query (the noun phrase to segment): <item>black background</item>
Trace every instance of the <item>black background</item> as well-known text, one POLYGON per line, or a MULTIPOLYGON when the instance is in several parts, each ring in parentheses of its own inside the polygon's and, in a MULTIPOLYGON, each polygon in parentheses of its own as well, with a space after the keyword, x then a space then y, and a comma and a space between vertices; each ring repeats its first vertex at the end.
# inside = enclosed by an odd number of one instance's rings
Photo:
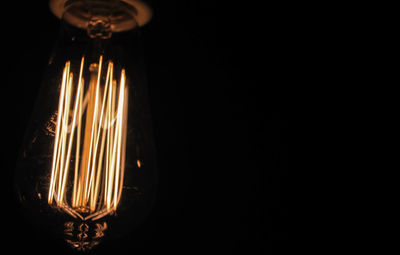
MULTIPOLYGON (((287 116, 285 96, 288 74, 285 67, 289 58, 285 54, 290 44, 285 41, 284 21, 277 6, 258 2, 206 1, 183 0, 153 1, 154 18, 142 31, 145 42, 146 65, 160 179, 158 198, 154 209, 146 222, 137 230, 116 241, 102 244, 101 249, 95 250, 95 254, 152 254, 160 253, 185 254, 265 254, 286 248, 288 236, 288 177, 287 116)), ((46 1, 13 1, 2 6, 1 30, 2 56, 1 96, 2 156, 1 163, 3 195, 1 199, 3 247, 11 247, 17 255, 27 249, 35 254, 46 253, 55 250, 54 246, 36 241, 34 231, 19 221, 12 194, 11 183, 18 151, 38 90, 47 60, 59 30, 59 22, 50 12, 46 1)), ((68 251, 58 250, 56 254, 64 254, 68 251)))

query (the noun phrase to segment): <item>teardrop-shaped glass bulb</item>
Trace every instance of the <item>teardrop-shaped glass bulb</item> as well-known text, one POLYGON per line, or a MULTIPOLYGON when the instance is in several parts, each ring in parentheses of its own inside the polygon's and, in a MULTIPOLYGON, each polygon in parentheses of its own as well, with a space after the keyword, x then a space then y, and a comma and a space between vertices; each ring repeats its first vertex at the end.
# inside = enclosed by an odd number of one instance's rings
POLYGON ((88 250, 107 237, 117 236, 133 228, 142 222, 151 209, 154 200, 157 177, 155 162, 155 150, 153 142, 150 113, 148 104, 141 43, 137 29, 150 18, 149 9, 140 1, 72 1, 54 0, 49 2, 53 12, 61 18, 62 26, 58 40, 49 61, 36 107, 29 125, 17 165, 15 180, 19 199, 28 218, 43 231, 56 238, 63 238, 70 246, 79 250, 88 250))

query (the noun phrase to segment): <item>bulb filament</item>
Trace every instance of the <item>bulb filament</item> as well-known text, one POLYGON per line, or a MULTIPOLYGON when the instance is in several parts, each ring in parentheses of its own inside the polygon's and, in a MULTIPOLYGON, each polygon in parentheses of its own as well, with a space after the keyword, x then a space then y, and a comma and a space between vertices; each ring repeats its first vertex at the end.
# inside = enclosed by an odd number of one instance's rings
POLYGON ((74 77, 71 67, 70 61, 67 61, 63 70, 57 116, 57 120, 55 136, 48 197, 48 203, 62 209, 75 218, 95 220, 116 211, 122 192, 125 162, 125 151, 128 97, 126 81, 125 70, 121 70, 119 86, 114 78, 114 63, 109 61, 106 70, 106 78, 102 80, 103 64, 103 57, 100 55, 99 63, 89 65, 90 80, 85 89, 85 82, 83 78, 85 57, 82 57, 76 89, 74 89, 74 77))

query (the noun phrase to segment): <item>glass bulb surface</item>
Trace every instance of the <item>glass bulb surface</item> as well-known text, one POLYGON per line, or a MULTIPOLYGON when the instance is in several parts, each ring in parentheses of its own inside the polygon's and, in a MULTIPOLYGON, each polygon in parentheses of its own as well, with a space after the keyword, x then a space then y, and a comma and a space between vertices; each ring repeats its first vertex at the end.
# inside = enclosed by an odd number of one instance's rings
MULTIPOLYGON (((41 233, 47 233, 54 238, 63 238, 73 249, 88 250, 94 247, 105 238, 119 236, 143 222, 154 204, 157 179, 155 153, 143 60, 141 41, 137 30, 120 33, 111 33, 108 20, 99 17, 104 17, 104 11, 98 16, 94 10, 92 22, 88 22, 86 28, 76 27, 63 19, 60 35, 49 61, 37 103, 28 128, 17 164, 15 179, 18 196, 28 220, 39 227, 41 233)), ((67 15, 69 8, 77 9, 84 1, 71 1, 71 6, 65 9, 67 15)))

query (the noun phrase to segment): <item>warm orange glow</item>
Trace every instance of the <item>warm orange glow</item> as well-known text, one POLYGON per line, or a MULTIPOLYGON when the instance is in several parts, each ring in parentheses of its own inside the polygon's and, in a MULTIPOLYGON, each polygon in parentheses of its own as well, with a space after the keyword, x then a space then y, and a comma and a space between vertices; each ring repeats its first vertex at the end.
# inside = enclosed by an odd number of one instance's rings
POLYGON ((101 82, 103 67, 103 57, 101 56, 98 63, 89 65, 91 77, 86 89, 83 77, 85 61, 82 57, 76 89, 74 89, 74 76, 71 70, 71 63, 67 62, 63 71, 57 118, 51 175, 48 198, 48 203, 59 207, 72 216, 76 218, 96 220, 116 210, 121 196, 124 176, 126 132, 128 97, 125 72, 122 68, 119 85, 114 78, 114 64, 109 60, 106 70, 106 77, 105 82, 101 82), (74 157, 75 161, 71 166, 71 157, 74 157))

